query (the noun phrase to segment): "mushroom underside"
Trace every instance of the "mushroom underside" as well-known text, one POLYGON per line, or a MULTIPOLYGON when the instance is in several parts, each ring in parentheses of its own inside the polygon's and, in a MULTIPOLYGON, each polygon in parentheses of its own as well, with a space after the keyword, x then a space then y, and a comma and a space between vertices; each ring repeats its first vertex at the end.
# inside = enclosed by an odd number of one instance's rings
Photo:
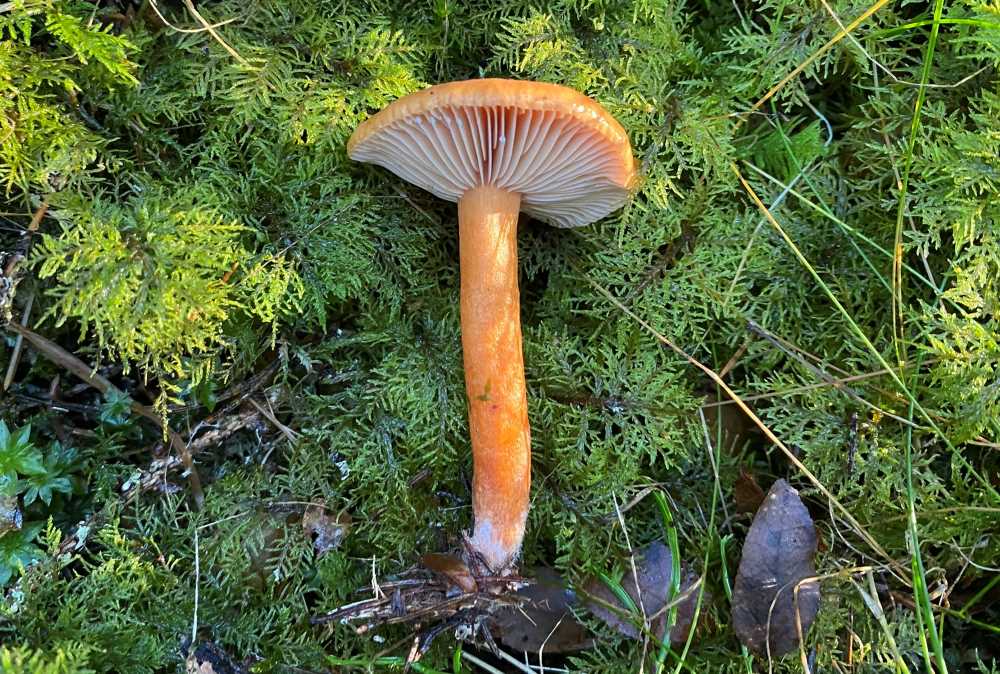
POLYGON ((455 202, 473 187, 487 185, 522 195, 521 210, 536 218, 557 226, 575 226, 599 219, 621 206, 629 193, 621 176, 619 150, 600 133, 568 115, 549 110, 543 111, 496 106, 478 107, 446 106, 410 116, 387 127, 367 138, 354 149, 351 158, 381 165, 406 180, 444 199, 455 202))

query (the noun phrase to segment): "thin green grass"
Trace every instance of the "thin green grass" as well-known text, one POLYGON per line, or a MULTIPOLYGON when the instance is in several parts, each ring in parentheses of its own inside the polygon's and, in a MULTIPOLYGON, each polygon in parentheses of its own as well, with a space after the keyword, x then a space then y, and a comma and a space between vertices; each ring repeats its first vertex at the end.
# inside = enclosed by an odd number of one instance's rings
POLYGON ((603 572, 597 572, 598 578, 615 596, 627 612, 633 615, 641 615, 638 607, 626 591, 619 581, 612 578, 603 572))
POLYGON ((734 162, 731 167, 739 180, 759 209, 763 212, 798 260, 809 273, 836 309, 847 322, 853 332, 862 342, 877 361, 884 368, 906 398, 916 409, 938 437, 943 441, 956 459, 980 483, 995 502, 1000 502, 1000 495, 989 481, 974 468, 955 446, 932 417, 916 399, 913 393, 895 370, 889 364, 860 327, 799 248, 770 212, 744 177, 734 162))
POLYGON ((897 642, 878 597, 878 592, 872 571, 868 569, 865 573, 867 589, 861 586, 859 582, 853 578, 850 579, 862 598, 864 602, 878 622, 884 636, 889 645, 893 655, 894 668, 897 674, 910 674, 910 670, 900 652, 897 642))
MULTIPOLYGON (((906 480, 909 515, 909 532, 914 596, 916 601, 918 619, 922 628, 921 641, 926 668, 929 674, 934 671, 928 646, 928 636, 936 665, 940 674, 948 671, 944 660, 941 636, 934 626, 934 615, 930 600, 920 547, 915 514, 915 495, 912 478, 912 425, 907 425, 906 433, 906 480)), ((897 222, 896 241, 896 255, 892 256, 894 265, 893 284, 891 288, 866 254, 850 236, 849 239, 856 250, 883 285, 893 294, 894 300, 899 297, 901 278, 901 233, 903 205, 917 125, 916 121, 912 127, 897 222)), ((801 173, 802 168, 782 125, 779 121, 776 126, 789 158, 801 173)), ((804 180, 817 198, 821 200, 819 192, 807 175, 803 175, 804 180)), ((897 343, 897 356, 901 365, 905 361, 905 348, 901 351, 897 343)), ((908 421, 912 424, 915 398, 910 400, 908 421)), ((824 204, 820 212, 834 220, 838 221, 824 204)), ((921 102, 919 95, 914 120, 918 119, 921 102)), ((901 305, 894 305, 893 319, 901 309, 901 305)), ((933 36, 927 51, 932 54, 933 36)), ((922 84, 926 84, 927 67, 925 70, 922 84)), ((940 15, 940 2, 934 14, 940 15)), ((920 371, 918 363, 914 376, 920 371)))
MULTIPOLYGON (((836 216, 822 201, 818 204, 813 202, 806 196, 750 162, 745 162, 748 168, 768 180, 797 198, 800 202, 819 213, 841 228, 844 233, 860 240, 867 244, 891 260, 893 256, 891 252, 860 231, 836 216)), ((932 289, 940 296, 942 289, 937 286, 921 272, 915 268, 904 263, 904 268, 918 280, 932 289)), ((891 291, 889 284, 881 273, 877 271, 877 276, 886 288, 891 291)))
POLYGON ((930 25, 963 25, 976 27, 991 30, 995 30, 1000 29, 1000 22, 994 22, 977 19, 959 18, 932 18, 923 20, 909 22, 901 25, 890 28, 877 30, 872 31, 868 36, 877 39, 881 39, 892 38, 908 31, 930 25))
MULTIPOLYGON (((803 180, 817 198, 821 200, 818 190, 799 160, 792 147, 790 141, 778 116, 773 100, 771 104, 772 111, 775 115, 775 125, 788 157, 796 169, 802 176, 803 180)), ((870 259, 867 254, 852 237, 847 237, 852 246, 882 285, 891 292, 891 286, 870 259)))
POLYGON ((643 634, 657 649, 657 653, 662 652, 677 661, 677 671, 683 669, 693 674, 696 672, 685 661, 682 657, 669 648, 669 638, 666 644, 666 649, 657 635, 653 634, 644 621, 644 617, 639 608, 624 589, 620 582, 601 572, 597 572, 597 577, 615 596, 622 605, 616 606, 591 595, 588 598, 627 621, 643 634))
MULTIPOLYGON (((893 344, 899 368, 906 362, 905 333, 902 296, 903 268, 902 236, 907 193, 921 111, 929 78, 942 13, 943 1, 937 0, 934 9, 934 18, 922 70, 921 83, 916 100, 900 186, 892 258, 893 266, 891 294, 892 301, 893 344)), ((934 611, 931 603, 921 551, 916 518, 916 499, 912 475, 912 426, 908 425, 905 432, 905 464, 908 513, 908 535, 911 552, 912 583, 918 621, 921 627, 920 642, 925 667, 928 674, 933 674, 936 666, 938 674, 946 674, 948 669, 943 652, 943 636, 935 625, 934 611)), ((996 496, 992 487, 967 461, 940 431, 932 418, 923 409, 897 373, 889 367, 877 350, 784 230, 752 191, 737 169, 737 174, 756 203, 835 306, 856 333, 897 383, 909 400, 908 419, 912 424, 914 410, 918 408, 926 420, 949 447, 954 455, 996 496)), ((883 277, 878 273, 868 257, 851 238, 852 244, 882 283, 886 285, 883 277)), ((798 159, 791 150, 787 137, 779 124, 779 133, 792 160, 798 166, 798 159)), ((806 182, 820 200, 819 193, 806 176, 806 182)), ((825 207, 817 210, 836 221, 825 207)), ((925 279, 939 295, 941 290, 925 279)), ((919 364, 913 376, 918 376, 919 364)))
POLYGON ((920 126, 920 117, 930 76, 943 8, 943 0, 935 0, 932 26, 923 63, 920 85, 918 89, 903 166, 897 209, 894 239, 892 311, 893 329, 893 340, 899 367, 906 361, 905 334, 903 314, 902 282, 903 228, 906 209, 906 198, 912 166, 917 134, 920 126))
MULTIPOLYGON (((962 609, 955 613, 968 617, 968 612, 986 596, 990 593, 990 591, 1000 583, 1000 574, 996 574, 971 597, 963 603, 962 609)), ((993 626, 989 626, 995 631, 1000 629, 993 626)))
MULTIPOLYGON (((702 563, 703 574, 691 620, 691 628, 679 657, 679 663, 675 669, 673 674, 679 674, 682 665, 685 665, 699 622, 705 595, 705 579, 707 575, 713 549, 712 542, 719 537, 716 528, 716 512, 722 499, 718 466, 720 462, 721 442, 716 442, 714 448, 710 439, 707 425, 703 413, 699 412, 705 443, 705 448, 710 461, 713 473, 713 485, 708 526, 706 532, 707 542, 702 563)), ((721 437, 722 425, 718 424, 717 429, 721 437)), ((679 564, 679 556, 675 562, 679 564)))
MULTIPOLYGON (((913 594, 915 599, 916 613, 921 629, 920 637, 925 665, 928 674, 934 674, 934 667, 928 647, 928 639, 933 652, 934 662, 937 666, 939 674, 946 674, 948 669, 944 659, 941 638, 935 627, 934 614, 930 599, 920 547, 915 511, 915 494, 912 478, 912 429, 907 427, 905 460, 907 505, 909 514, 908 521, 908 535, 911 552, 911 561, 913 584, 913 594)), ((912 416, 914 405, 910 403, 910 415, 912 416)))
MULTIPOLYGON (((375 668, 398 670, 402 670, 407 667, 406 658, 398 656, 391 656, 376 658, 372 660, 361 658, 342 658, 328 655, 327 662, 332 665, 340 667, 349 667, 356 668, 366 671, 371 671, 375 668)), ((408 667, 419 674, 450 674, 447 672, 432 668, 419 662, 410 662, 408 667)))
POLYGON ((671 555, 671 577, 669 599, 672 603, 668 613, 663 639, 657 655, 655 671, 659 674, 663 669, 667 655, 671 647, 671 632, 677 621, 678 606, 676 600, 680 593, 681 581, 681 574, 680 549, 677 531, 665 496, 660 491, 656 491, 653 495, 661 515, 666 539, 671 555))
MULTIPOLYGON (((725 536, 716 535, 719 549, 722 585, 731 609, 733 596, 733 592, 728 567, 728 561, 727 547, 729 542, 733 540, 733 533, 725 536)), ((721 457, 721 450, 723 443, 723 426, 722 409, 716 408, 716 434, 715 451, 713 465, 713 473, 715 489, 721 492, 721 487, 718 468, 721 457)), ((753 658, 746 646, 741 641, 740 645, 741 661, 747 674, 753 674, 753 658)), ((716 385, 716 399, 721 399, 723 391, 716 385)), ((703 412, 701 418, 704 423, 703 412)))
POLYGON ((994 634, 1000 635, 1000 626, 975 619, 970 617, 964 613, 943 607, 939 607, 939 612, 947 616, 952 617, 966 623, 971 626, 990 632, 994 634))

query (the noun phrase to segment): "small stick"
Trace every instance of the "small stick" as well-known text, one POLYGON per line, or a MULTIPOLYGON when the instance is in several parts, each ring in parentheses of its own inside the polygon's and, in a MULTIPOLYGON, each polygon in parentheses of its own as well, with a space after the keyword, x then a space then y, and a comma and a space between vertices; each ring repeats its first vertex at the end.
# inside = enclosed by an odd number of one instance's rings
MULTIPOLYGON (((12 322, 6 328, 22 336, 43 356, 66 369, 103 394, 113 392, 124 395, 112 382, 92 369, 77 357, 52 341, 25 327, 12 322)), ((154 410, 133 400, 130 405, 131 410, 137 414, 150 420, 163 430, 185 467, 196 508, 200 509, 204 496, 199 477, 189 450, 179 434, 172 430, 154 410)))
MULTIPOLYGON (((3 390, 7 391, 12 383, 19 363, 23 348, 23 336, 19 334, 16 338, 8 368, 3 383, 3 390)), ((27 326, 33 304, 34 292, 28 295, 20 323, 21 326, 27 326)))
POLYGON ((749 345, 749 341, 744 341, 743 343, 727 362, 719 372, 720 378, 725 378, 731 370, 735 368, 741 358, 745 353, 749 345))
POLYGON ((156 0, 151 0, 150 5, 161 21, 171 29, 180 33, 187 33, 191 34, 205 32, 212 28, 217 28, 228 24, 237 21, 239 17, 235 17, 222 21, 197 29, 185 29, 171 24, 163 15, 158 8, 156 0))
POLYGON ((191 631, 191 643, 189 655, 194 652, 197 640, 199 600, 200 566, 199 541, 198 528, 195 528, 194 535, 194 557, 195 575, 194 598, 194 607, 191 631))
POLYGON ((33 233, 37 231, 45 214, 47 213, 48 205, 47 201, 42 201, 41 203, 33 215, 32 219, 29 224, 27 231, 29 233, 33 233))
POLYGON ((264 407, 252 397, 246 399, 267 419, 285 436, 289 443, 294 444, 298 438, 298 433, 280 422, 276 418, 268 403, 268 408, 264 407))
POLYGON ((206 21, 194 6, 192 0, 183 0, 183 3, 188 10, 202 25, 207 32, 236 60, 242 65, 246 67, 250 67, 250 63, 244 58, 232 47, 227 43, 215 29, 215 26, 206 21))
MULTIPOLYGON (((13 278, 19 264, 25 259, 30 248, 30 238, 38 229, 42 220, 48 209, 48 203, 44 200, 35 211, 29 224, 22 236, 23 248, 22 252, 16 252, 12 255, 3 272, 4 276, 13 278)), ((0 6, 0 13, 2 13, 2 6, 0 6)))
MULTIPOLYGON (((462 658, 479 667, 490 674, 503 674, 503 671, 497 669, 488 663, 475 656, 471 655, 468 651, 462 650, 461 655, 462 658)), ((534 670, 528 669, 528 671, 534 674, 534 670)), ((522 671, 525 669, 517 663, 522 671)))

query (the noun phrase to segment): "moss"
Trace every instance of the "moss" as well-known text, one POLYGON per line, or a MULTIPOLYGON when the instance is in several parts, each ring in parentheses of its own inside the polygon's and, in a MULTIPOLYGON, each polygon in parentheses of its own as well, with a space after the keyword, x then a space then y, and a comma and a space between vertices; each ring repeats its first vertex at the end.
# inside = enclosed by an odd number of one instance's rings
MULTIPOLYGON (((999 278, 1000 14, 995 5, 959 2, 947 5, 929 76, 927 89, 912 150, 907 143, 931 25, 919 5, 881 8, 848 37, 806 62, 867 6, 847 2, 649 3, 642 0, 463 2, 221 1, 198 9, 217 29, 205 31, 181 4, 22 0, 0 14, 0 167, 4 187, 0 249, 25 249, 21 234, 43 202, 48 206, 20 277, 14 315, 32 294, 38 331, 108 372, 131 396, 157 407, 185 437, 244 412, 256 422, 197 456, 206 499, 200 512, 170 487, 123 503, 119 487, 147 465, 160 433, 80 392, 69 415, 40 414, 25 399, 47 389, 58 370, 35 357, 22 358, 12 398, 0 402, 13 430, 32 422, 38 448, 76 427, 79 489, 50 512, 31 512, 42 560, 12 582, 0 628, 16 649, 0 653, 22 671, 168 671, 182 667, 198 587, 198 634, 261 671, 321 670, 327 655, 367 659, 383 646, 344 627, 314 628, 307 619, 348 600, 352 589, 407 568, 423 553, 453 547, 470 521, 470 470, 460 356, 456 210, 377 168, 349 162, 343 146, 356 124, 387 103, 430 82, 484 76, 530 78, 572 85, 601 101, 627 128, 644 175, 635 197, 623 211, 580 231, 555 230, 523 218, 519 246, 534 483, 524 563, 553 565, 573 581, 621 566, 628 545, 614 512, 652 484, 671 496, 685 559, 704 574, 714 597, 686 661, 692 671, 744 671, 721 586, 720 536, 731 534, 737 551, 749 520, 733 514, 732 485, 744 467, 765 483, 784 476, 805 493, 828 550, 819 559, 826 599, 806 644, 819 672, 851 659, 858 671, 879 671, 893 641, 912 672, 924 668, 918 621, 906 602, 910 590, 786 457, 728 407, 699 407, 719 395, 711 383, 606 297, 605 290, 658 332, 719 372, 891 556, 909 570, 908 497, 913 497, 927 583, 953 598, 943 648, 954 669, 974 667, 969 650, 993 636, 998 616, 989 594, 963 613, 963 604, 996 576, 997 436, 1000 426, 999 278), (352 518, 343 547, 318 558, 299 521, 305 504, 319 500, 352 518), (881 625, 848 579, 849 569, 871 565, 880 585, 888 628, 881 625), (277 373, 253 399, 293 433, 282 434, 242 398, 240 384, 273 362, 277 373), (736 166, 816 272, 815 278, 750 199, 732 167, 736 166), (908 434, 909 401, 878 360, 896 365, 897 353, 907 360, 899 375, 940 433, 915 409, 908 434), (892 255, 899 199, 903 199, 902 274, 894 280, 892 255), (753 114, 741 114, 800 64, 806 67, 753 114), (82 545, 59 550, 81 521, 90 523, 82 545), (704 436, 725 445, 713 467, 704 436), (899 195, 899 174, 910 163, 908 192, 899 195), (858 339, 852 320, 878 351, 858 339)), ((563 662, 580 671, 635 671, 643 648, 603 630, 598 648, 563 662)), ((623 515, 635 548, 662 535, 656 508, 641 500, 623 515)), ((424 662, 445 670, 454 647, 443 638, 424 662)), ((792 656, 778 670, 800 669, 792 656)))

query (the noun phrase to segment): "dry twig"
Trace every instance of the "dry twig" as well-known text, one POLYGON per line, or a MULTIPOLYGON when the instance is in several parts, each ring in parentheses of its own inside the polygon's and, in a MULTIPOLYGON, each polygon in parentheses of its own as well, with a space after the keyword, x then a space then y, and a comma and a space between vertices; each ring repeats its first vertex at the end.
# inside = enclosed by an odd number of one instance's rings
MULTIPOLYGON (((74 355, 50 340, 21 325, 10 323, 7 329, 20 335, 27 341, 42 355, 54 363, 69 371, 103 394, 111 392, 124 395, 112 382, 95 371, 74 355)), ((161 416, 152 409, 133 400, 130 404, 130 409, 135 413, 153 422, 164 432, 183 465, 186 472, 195 506, 199 509, 204 500, 200 479, 187 446, 180 436, 167 425, 161 416)))

